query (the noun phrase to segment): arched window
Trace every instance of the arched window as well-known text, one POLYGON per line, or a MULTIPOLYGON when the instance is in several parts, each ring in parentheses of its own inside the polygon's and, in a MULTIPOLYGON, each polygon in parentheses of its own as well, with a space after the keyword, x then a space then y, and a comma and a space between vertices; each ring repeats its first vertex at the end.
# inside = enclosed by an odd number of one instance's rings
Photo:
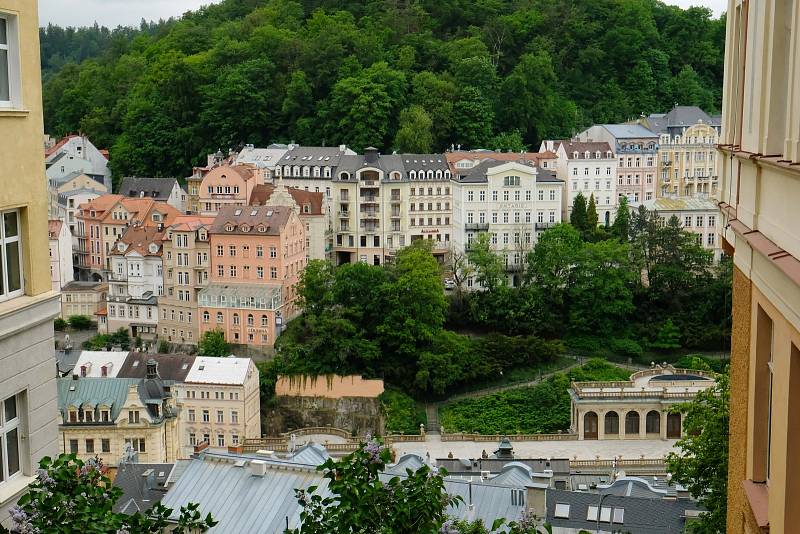
POLYGON ((682 426, 681 415, 680 413, 669 413, 667 417, 667 438, 673 439, 677 439, 681 437, 682 426))
POLYGON ((596 413, 591 411, 584 414, 584 439, 587 440, 594 439, 598 439, 598 417, 596 413))
POLYGON ((437 179, 441 179, 442 177, 442 172, 441 170, 437 170, 436 173, 436 177, 437 179))
POLYGON ((264 327, 268 326, 268 319, 267 315, 262 315, 261 318, 261 326, 264 327))
POLYGON ((233 316, 233 324, 235 325, 239 325, 240 323, 240 319, 238 313, 234 313, 233 316))
POLYGON ((411 180, 415 180, 416 178, 416 171, 413 170, 409 172, 409 177, 411 180))
POLYGON ((203 321, 204 323, 208 323, 210 319, 210 315, 208 311, 204 311, 203 314, 203 321))
POLYGON ((216 317, 217 324, 218 323, 223 323, 223 316, 222 312, 217 312, 216 317))
POLYGON ((605 434, 614 435, 619 434, 619 416, 616 412, 612 411, 607 413, 604 418, 604 430, 605 434))
POLYGON ((433 170, 428 170, 427 173, 427 177, 428 179, 432 179, 434 178, 434 174, 433 170))
POLYGON ((626 414, 625 421, 625 435, 638 435, 640 427, 640 417, 638 413, 634 411, 630 411, 626 414))
POLYGON ((660 434, 660 414, 657 410, 653 410, 648 412, 646 416, 646 434, 660 434))
POLYGON ((247 322, 248 326, 254 326, 254 318, 252 314, 248 314, 247 318, 247 322))

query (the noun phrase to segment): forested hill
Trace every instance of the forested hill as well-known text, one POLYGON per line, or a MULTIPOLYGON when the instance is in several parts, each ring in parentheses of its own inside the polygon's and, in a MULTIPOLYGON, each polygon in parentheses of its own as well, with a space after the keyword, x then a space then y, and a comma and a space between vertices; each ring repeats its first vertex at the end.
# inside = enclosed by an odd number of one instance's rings
MULTIPOLYGON (((114 174, 184 175, 210 151, 249 142, 257 145, 291 140, 304 144, 347 144, 358 150, 370 145, 389 150, 417 152, 443 150, 452 143, 468 147, 519 149, 523 144, 535 148, 543 137, 566 136, 591 123, 624 120, 642 113, 666 111, 676 104, 696 104, 710 111, 719 109, 723 66, 724 20, 715 20, 704 8, 681 9, 653 0, 239 0, 225 0, 150 31, 132 30, 108 39, 96 55, 78 64, 68 63, 47 78, 44 89, 46 130, 53 135, 82 130, 100 147, 110 147, 114 174)), ((42 33, 43 50, 50 50, 55 30, 42 33)), ((64 58, 86 57, 67 49, 64 58)))

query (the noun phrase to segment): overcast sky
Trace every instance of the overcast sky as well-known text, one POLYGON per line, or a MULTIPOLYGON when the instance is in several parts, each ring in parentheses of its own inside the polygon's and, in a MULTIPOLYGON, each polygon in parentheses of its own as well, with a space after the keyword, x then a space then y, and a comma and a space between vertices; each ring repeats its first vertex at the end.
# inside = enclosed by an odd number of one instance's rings
MULTIPOLYGON (((121 25, 138 25, 141 19, 154 20, 180 15, 186 11, 211 3, 212 0, 39 0, 40 25, 44 26, 51 22, 63 26, 86 26, 98 23, 112 28, 121 25)), ((727 0, 663 0, 667 3, 687 7, 691 5, 703 5, 711 8, 716 16, 726 10, 727 0)))

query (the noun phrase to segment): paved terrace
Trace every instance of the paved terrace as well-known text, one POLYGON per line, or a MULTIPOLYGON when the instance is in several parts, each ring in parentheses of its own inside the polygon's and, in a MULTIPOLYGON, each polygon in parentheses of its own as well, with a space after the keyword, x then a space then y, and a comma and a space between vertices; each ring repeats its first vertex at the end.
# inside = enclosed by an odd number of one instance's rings
MULTIPOLYGON (((520 441, 514 441, 513 436, 509 436, 513 445, 515 458, 565 458, 582 460, 609 459, 620 456, 624 459, 661 459, 668 453, 674 450, 675 440, 617 440, 520 441)), ((425 457, 428 452, 431 458, 446 458, 450 452, 457 458, 479 458, 484 450, 491 456, 499 443, 491 442, 450 441, 442 443, 440 436, 428 434, 425 442, 400 442, 392 444, 399 456, 409 453, 415 453, 425 457)))

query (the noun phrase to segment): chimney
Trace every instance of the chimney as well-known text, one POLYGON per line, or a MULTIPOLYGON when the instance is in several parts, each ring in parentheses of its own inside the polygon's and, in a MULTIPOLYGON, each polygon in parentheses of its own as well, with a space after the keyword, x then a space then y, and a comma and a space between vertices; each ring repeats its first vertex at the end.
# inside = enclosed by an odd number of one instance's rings
POLYGON ((158 372, 157 368, 159 364, 152 358, 147 361, 146 366, 146 379, 152 379, 159 378, 158 372))
POLYGON ((373 163, 377 162, 379 155, 378 150, 373 147, 367 147, 364 151, 365 161, 368 163, 373 163))
POLYGON ((260 460, 250 460, 250 467, 252 475, 262 477, 266 475, 267 462, 260 460))
POLYGON ((228 446, 227 451, 228 449, 228 453, 240 455, 244 453, 242 444, 237 446, 228 446))

